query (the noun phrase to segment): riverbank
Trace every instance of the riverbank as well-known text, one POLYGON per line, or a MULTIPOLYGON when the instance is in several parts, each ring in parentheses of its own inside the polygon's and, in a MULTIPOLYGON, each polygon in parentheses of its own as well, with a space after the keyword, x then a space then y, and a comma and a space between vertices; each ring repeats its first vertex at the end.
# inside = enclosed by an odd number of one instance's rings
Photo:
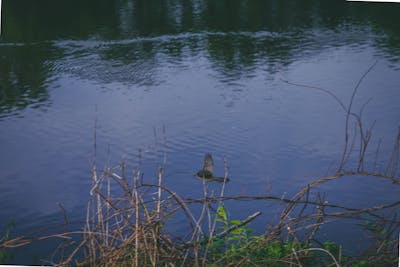
MULTIPOLYGON (((179 195, 163 184, 164 174, 161 167, 158 172, 157 183, 152 184, 144 182, 140 171, 135 171, 133 177, 128 176, 125 163, 113 168, 105 168, 100 171, 93 165, 93 184, 87 209, 87 219, 82 231, 66 232, 48 236, 26 237, 10 239, 7 235, 0 241, 1 255, 6 256, 5 249, 12 255, 11 247, 17 247, 44 239, 58 238, 61 244, 52 263, 61 266, 77 265, 82 266, 396 266, 398 259, 398 235, 400 223, 396 215, 400 202, 390 203, 363 208, 347 207, 334 204, 324 199, 322 192, 315 192, 318 185, 344 178, 349 179, 361 176, 370 176, 399 187, 400 179, 381 174, 364 172, 343 172, 317 179, 306 186, 291 198, 268 195, 260 196, 226 196, 225 189, 230 183, 202 182, 203 198, 188 198, 179 195), (360 255, 346 255, 346 249, 339 244, 318 238, 318 233, 323 225, 335 223, 342 220, 352 220, 370 236, 370 247, 360 255), (264 234, 254 234, 251 225, 254 220, 258 220, 262 210, 250 214, 245 218, 239 218, 234 214, 230 214, 225 205, 226 201, 263 201, 267 203, 276 202, 284 206, 276 223, 268 227, 264 234), (178 220, 182 226, 178 236, 169 230, 178 220)), ((0 260, 8 261, 4 257, 0 260)))

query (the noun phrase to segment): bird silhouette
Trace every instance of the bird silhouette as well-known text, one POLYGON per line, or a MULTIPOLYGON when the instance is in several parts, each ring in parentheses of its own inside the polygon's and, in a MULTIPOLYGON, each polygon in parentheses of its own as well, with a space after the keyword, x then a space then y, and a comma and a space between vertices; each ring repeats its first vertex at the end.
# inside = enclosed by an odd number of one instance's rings
POLYGON ((204 158, 203 169, 199 170, 196 174, 195 176, 200 179, 207 181, 215 181, 220 182, 229 181, 229 179, 227 177, 226 179, 223 177, 215 177, 213 173, 214 171, 214 164, 212 156, 210 153, 206 153, 204 158))

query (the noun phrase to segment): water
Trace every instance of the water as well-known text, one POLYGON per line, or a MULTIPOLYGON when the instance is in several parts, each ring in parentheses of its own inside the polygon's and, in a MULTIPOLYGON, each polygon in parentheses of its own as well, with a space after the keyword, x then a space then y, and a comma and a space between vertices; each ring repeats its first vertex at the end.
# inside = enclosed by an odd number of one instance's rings
MULTIPOLYGON (((16 0, 3 2, 3 25, 0 48, 0 223, 4 226, 10 218, 16 223, 15 232, 22 233, 63 222, 58 202, 65 206, 70 222, 82 222, 91 184, 91 165, 94 155, 94 127, 96 119, 97 164, 101 167, 108 162, 112 165, 124 160, 132 167, 138 166, 140 154, 145 179, 153 182, 158 167, 163 161, 163 150, 167 152, 165 183, 183 196, 199 196, 201 183, 192 176, 201 166, 205 151, 213 153, 217 175, 224 174, 223 161, 227 159, 231 181, 226 190, 226 195, 262 195, 268 193, 290 197, 306 184, 337 166, 343 148, 345 113, 332 97, 320 91, 288 85, 286 81, 327 88, 348 105, 355 83, 376 60, 376 65, 363 81, 355 97, 354 110, 358 112, 364 103, 371 98, 363 113, 366 126, 375 122, 368 166, 374 166, 374 153, 378 140, 382 138, 378 170, 383 169, 400 123, 400 35, 399 6, 394 4, 346 3, 342 1, 159 1, 153 0, 78 1, 16 0)), ((388 183, 374 180, 350 178, 340 183, 327 184, 322 187, 329 201, 361 207, 398 200, 399 189, 388 183)), ((258 210, 268 214, 275 208, 263 203, 228 203, 227 208, 233 216, 243 218, 258 210)), ((351 228, 334 228, 324 233, 329 239, 353 245, 362 237, 351 228)), ((35 246, 38 253, 14 259, 17 263, 34 261, 34 255, 45 255, 52 245, 35 246)), ((266 215, 251 224, 261 233, 268 219, 266 215)))

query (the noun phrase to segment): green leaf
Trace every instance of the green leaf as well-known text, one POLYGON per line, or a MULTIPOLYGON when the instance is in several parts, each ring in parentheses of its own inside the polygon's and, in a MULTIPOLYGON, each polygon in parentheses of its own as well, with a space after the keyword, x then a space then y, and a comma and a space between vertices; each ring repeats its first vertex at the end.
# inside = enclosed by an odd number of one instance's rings
POLYGON ((230 223, 232 225, 238 225, 242 222, 239 220, 231 220, 230 223))
POLYGON ((241 228, 235 228, 237 229, 233 229, 231 232, 231 234, 238 235, 244 234, 244 230, 241 228))
POLYGON ((222 205, 221 204, 218 208, 217 213, 217 217, 218 217, 217 221, 224 223, 226 226, 227 224, 227 213, 225 207, 222 205))

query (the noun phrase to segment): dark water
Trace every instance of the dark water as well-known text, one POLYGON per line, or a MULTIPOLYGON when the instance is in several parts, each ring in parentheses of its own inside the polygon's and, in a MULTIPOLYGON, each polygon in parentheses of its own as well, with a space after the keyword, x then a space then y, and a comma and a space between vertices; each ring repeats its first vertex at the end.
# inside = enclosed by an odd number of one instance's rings
MULTIPOLYGON (((366 126, 376 121, 368 162, 373 165, 375 148, 381 137, 380 156, 376 164, 378 170, 385 167, 400 120, 400 5, 394 4, 348 3, 341 1, 224 1, 88 0, 84 1, 14 0, 3 2, 3 19, 0 46, 0 221, 2 229, 10 218, 16 223, 15 232, 25 233, 38 228, 61 223, 63 219, 58 203, 65 207, 70 221, 80 222, 84 216, 91 183, 90 166, 93 158, 94 124, 97 117, 97 161, 101 168, 108 160, 112 166, 124 159, 130 167, 138 167, 140 153, 145 179, 154 180, 157 167, 163 160, 163 150, 167 152, 165 183, 179 193, 189 197, 201 195, 201 182, 191 177, 201 166, 204 152, 212 152, 218 174, 223 174, 223 159, 227 158, 231 180, 225 195, 257 195, 269 193, 289 197, 309 182, 337 166, 343 148, 345 115, 333 98, 322 92, 288 85, 281 80, 328 88, 347 105, 356 82, 374 61, 379 62, 364 80, 357 93, 353 107, 356 112, 371 98, 363 112, 366 126)), ((363 177, 344 180, 322 186, 328 201, 358 207, 398 200, 399 189, 387 183, 363 177)), ((270 204, 245 202, 226 205, 232 216, 243 218, 258 210, 271 215, 273 208, 270 204)), ((328 227, 325 233, 328 239, 356 246, 362 234, 349 227, 328 227)), ((21 251, 26 257, 13 260, 19 263, 35 260, 34 255, 46 255, 48 247, 35 246, 34 252, 21 251)), ((262 232, 270 217, 266 215, 251 225, 262 232)))

